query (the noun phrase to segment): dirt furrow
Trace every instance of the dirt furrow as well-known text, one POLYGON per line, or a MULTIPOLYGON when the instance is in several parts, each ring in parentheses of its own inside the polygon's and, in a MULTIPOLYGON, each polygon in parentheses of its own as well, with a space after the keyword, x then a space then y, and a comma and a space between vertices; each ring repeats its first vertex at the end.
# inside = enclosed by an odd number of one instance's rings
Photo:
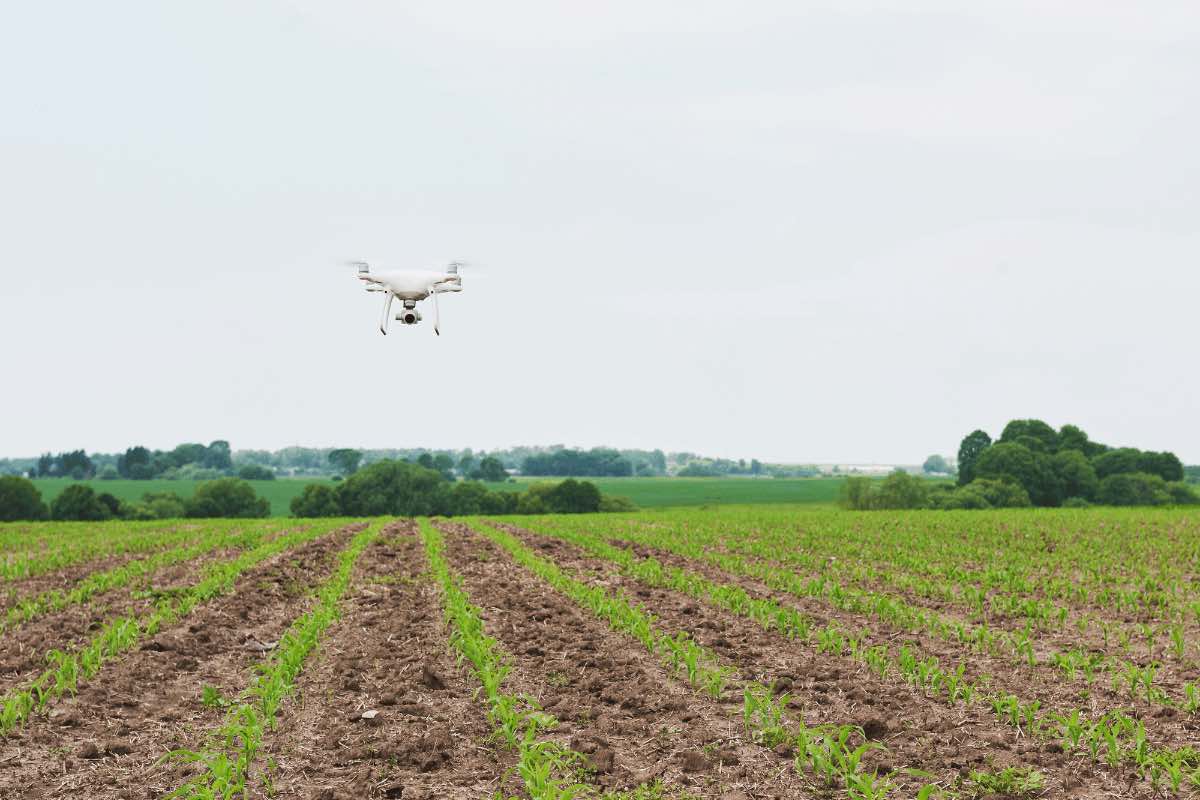
POLYGON ((273 797, 331 800, 372 800, 399 796, 407 800, 490 797, 515 758, 488 743, 490 726, 469 678, 456 667, 443 626, 438 591, 427 576, 428 564, 414 523, 395 524, 359 558, 351 591, 344 600, 344 615, 327 633, 314 660, 302 673, 295 700, 285 705, 278 729, 266 737, 263 755, 276 763, 271 775, 273 797))
POLYGON ((751 742, 740 721, 740 696, 719 701, 694 692, 686 684, 670 677, 656 659, 634 640, 611 630, 606 624, 518 566, 501 549, 460 525, 445 523, 447 555, 475 604, 481 608, 488 634, 499 639, 514 661, 509 686, 534 698, 561 721, 556 736, 575 751, 587 754, 597 783, 606 788, 627 788, 658 779, 702 798, 811 798, 806 781, 794 771, 787 753, 775 753, 751 742))
POLYGON ((212 559, 226 559, 234 556, 231 550, 208 555, 204 560, 195 560, 167 566, 133 585, 115 589, 93 596, 87 603, 73 605, 58 611, 37 617, 0 635, 0 693, 25 684, 46 669, 45 654, 51 649, 68 650, 83 646, 108 620, 127 615, 138 616, 152 612, 158 596, 189 586, 199 579, 205 565, 212 559), (152 588, 154 593, 142 593, 135 590, 152 588))
POLYGON ((311 601, 308 592, 333 570, 337 553, 362 525, 351 525, 275 556, 242 574, 233 591, 197 608, 176 625, 160 631, 137 650, 108 665, 74 697, 55 703, 48 717, 34 716, 26 727, 0 741, 0 798, 38 800, 71 796, 102 800, 161 797, 195 768, 157 763, 171 749, 198 747, 203 733, 220 723, 224 710, 201 704, 203 686, 211 686, 228 698, 247 685, 247 671, 311 601))
MULTIPOLYGON (((892 678, 881 679, 850 657, 818 653, 806 644, 793 642, 746 619, 670 590, 651 587, 621 575, 613 564, 591 556, 567 542, 505 525, 507 529, 560 565, 586 579, 636 597, 670 629, 684 630, 747 673, 758 674, 795 694, 794 702, 807 724, 832 723, 858 724, 888 749, 868 754, 869 763, 894 776, 903 796, 910 796, 925 779, 914 778, 901 771, 907 768, 927 771, 938 777, 965 775, 971 770, 1025 765, 1045 774, 1048 795, 1074 798, 1153 797, 1148 787, 1127 784, 1123 778, 1083 760, 1066 757, 1057 744, 1030 741, 977 705, 950 706, 892 678)), ((904 639, 894 636, 891 643, 897 647, 904 639)))

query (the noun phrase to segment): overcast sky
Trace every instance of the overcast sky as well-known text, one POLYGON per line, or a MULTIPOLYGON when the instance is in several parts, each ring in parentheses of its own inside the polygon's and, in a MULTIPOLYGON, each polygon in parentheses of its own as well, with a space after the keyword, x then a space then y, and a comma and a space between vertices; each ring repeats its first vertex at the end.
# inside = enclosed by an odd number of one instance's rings
POLYGON ((235 448, 330 445, 493 448, 518 444, 643 447, 779 461, 918 462, 934 451, 952 455, 965 432, 1028 416, 1079 424, 1102 442, 1175 450, 1186 462, 1200 462, 1200 229, 1200 5, 1183 3, 947 2, 269 3, 21 3, 7 6, 0 25, 0 215, 2 368, 0 457, 229 438, 235 448), (340 259, 397 267, 435 266, 462 257, 487 272, 442 301, 443 337, 427 326, 378 334, 379 295, 364 293, 340 259))

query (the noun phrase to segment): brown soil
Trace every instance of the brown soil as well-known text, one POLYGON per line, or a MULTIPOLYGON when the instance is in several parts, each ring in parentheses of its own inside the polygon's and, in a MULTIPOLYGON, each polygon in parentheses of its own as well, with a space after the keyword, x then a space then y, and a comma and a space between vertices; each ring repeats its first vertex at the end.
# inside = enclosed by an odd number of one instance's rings
POLYGON ((702 798, 811 798, 807 781, 793 770, 787 753, 775 753, 750 741, 741 723, 740 695, 717 700, 695 693, 684 681, 674 679, 634 638, 612 631, 607 624, 514 563, 502 550, 463 526, 446 523, 447 555, 474 603, 481 608, 488 633, 500 640, 514 668, 508 683, 513 690, 535 698, 561 721, 555 739, 588 756, 596 783, 605 788, 628 788, 657 779, 702 798))
MULTIPOLYGON (((820 627, 832 622, 847 631, 867 630, 872 644, 906 645, 920 652, 922 658, 933 654, 944 665, 966 664, 968 679, 990 676, 994 691, 1020 696, 1023 701, 1038 700, 1044 710, 1070 711, 1077 708, 1095 717, 1119 708, 1144 721, 1148 734, 1155 745, 1176 747, 1193 744, 1200 727, 1200 720, 1160 704, 1151 704, 1124 691, 1113 691, 1110 675, 1099 674, 1090 686, 1082 676, 1070 682, 1058 668, 1043 663, 1032 667, 1007 655, 981 653, 969 646, 923 633, 909 633, 868 615, 840 611, 824 599, 797 597, 771 588, 756 579, 734 575, 701 561, 687 559, 659 549, 624 543, 626 547, 644 557, 652 556, 665 564, 688 569, 715 581, 739 585, 756 597, 767 597, 802 611, 820 627)), ((1159 673, 1155 683, 1175 698, 1183 697, 1183 683, 1196 680, 1194 673, 1168 666, 1159 673)), ((1042 641, 1034 647, 1039 659, 1048 660, 1052 651, 1042 641)))
MULTIPOLYGON (((901 796, 911 796, 922 781, 898 771, 907 767, 931 772, 942 781, 975 769, 991 769, 1020 765, 1032 767, 1046 776, 1047 796, 1077 798, 1154 797, 1148 786, 1129 784, 1127 773, 1116 774, 1080 758, 1066 757, 1055 744, 1039 744, 998 722, 992 714, 977 705, 951 707, 893 678, 880 679, 850 657, 817 654, 816 649, 762 629, 758 624, 672 591, 653 588, 620 575, 613 564, 594 558, 567 542, 500 525, 580 578, 631 595, 656 615, 665 631, 686 630, 701 643, 740 668, 744 678, 754 677, 792 692, 794 705, 807 724, 856 724, 873 729, 888 751, 870 754, 870 761, 885 771, 893 771, 901 796)), ((840 619, 828 609, 804 609, 823 622, 836 621, 849 631, 861 629, 860 619, 840 619)), ((716 578, 711 569, 689 561, 687 567, 716 578)), ((895 648, 907 639, 894 634, 883 639, 895 648)), ((760 595, 749 582, 723 575, 725 582, 738 582, 760 595)))
POLYGON ((189 616, 143 643, 141 648, 108 665, 74 697, 53 704, 49 717, 37 716, 23 729, 0 741, 0 798, 36 800, 66 797, 85 797, 96 800, 159 797, 182 782, 192 767, 157 764, 158 760, 171 749, 198 747, 205 732, 220 724, 223 712, 204 707, 200 701, 203 686, 216 686, 224 697, 232 697, 247 684, 249 668, 263 656, 255 643, 272 643, 309 604, 308 589, 330 574, 338 552, 360 526, 350 526, 280 554, 242 574, 232 593, 218 597, 195 609, 189 616))
MULTIPOLYGON (((83 645, 110 620, 125 615, 139 616, 153 611, 154 597, 135 597, 131 590, 152 588, 158 591, 184 588, 198 581, 205 562, 193 561, 169 566, 133 585, 114 589, 94 596, 86 603, 73 605, 58 611, 37 617, 0 635, 0 693, 25 684, 46 669, 45 654, 51 649, 69 650, 83 645)), ((230 553, 221 553, 218 558, 230 557, 230 553)), ((53 588, 67 588, 60 584, 53 588)))
POLYGON ((482 705, 472 697, 477 684, 456 667, 443 626, 439 592, 427 575, 428 565, 414 523, 406 522, 393 526, 361 555, 351 587, 344 601, 344 615, 324 636, 319 650, 302 672, 295 701, 285 704, 280 728, 267 736, 263 754, 278 765, 271 775, 276 797, 335 800, 401 797, 406 798, 489 797, 499 785, 499 779, 513 764, 513 756, 486 743, 490 730, 482 705), (376 712, 368 721, 362 713, 376 712))

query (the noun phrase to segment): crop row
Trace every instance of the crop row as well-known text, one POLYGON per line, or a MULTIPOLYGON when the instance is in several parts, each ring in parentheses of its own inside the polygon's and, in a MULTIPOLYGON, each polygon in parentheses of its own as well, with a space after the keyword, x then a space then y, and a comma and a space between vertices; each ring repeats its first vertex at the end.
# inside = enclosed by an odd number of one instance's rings
POLYGON ((229 560, 208 565, 197 582, 179 592, 159 599, 152 611, 140 616, 122 616, 111 620, 82 647, 71 651, 50 650, 45 656, 51 666, 26 686, 11 690, 0 699, 0 734, 6 734, 27 720, 32 713, 43 708, 53 699, 76 692, 80 681, 94 677, 106 662, 133 648, 142 638, 155 634, 164 624, 170 624, 188 615, 197 605, 230 590, 243 572, 270 557, 328 533, 343 522, 323 521, 317 524, 273 538, 229 560))
MULTIPOLYGON (((471 528, 504 550, 515 562, 587 611, 607 622, 613 630, 633 638, 658 657, 670 673, 678 677, 681 673, 693 687, 714 697, 720 697, 735 670, 690 637, 685 630, 670 634, 658 628, 655 619, 625 596, 579 580, 571 576, 555 563, 537 555, 516 537, 500 528, 471 524, 471 528)), ((851 745, 851 737, 864 738, 861 729, 847 725, 823 725, 810 728, 795 720, 784 727, 782 706, 769 703, 769 690, 751 682, 743 687, 743 723, 756 742, 772 747, 787 741, 797 746, 796 770, 817 776, 826 787, 844 787, 850 800, 879 800, 895 787, 885 778, 864 768, 861 757, 868 750, 882 745, 876 744, 851 745), (792 730, 781 739, 780 731, 792 730)))
MULTIPOLYGON (((143 553, 174 546, 196 537, 201 529, 198 524, 177 521, 165 524, 161 522, 143 523, 116 522, 96 523, 78 523, 77 526, 91 526, 88 535, 75 537, 65 544, 59 543, 47 550, 19 551, 6 554, 0 561, 0 581, 7 581, 40 575, 69 566, 115 555, 143 553)), ((280 521, 265 521, 259 524, 274 528, 279 525, 280 521)))
POLYGON ((583 795, 589 788, 574 778, 584 757, 543 736, 557 725, 555 718, 541 709, 533 698, 513 695, 505 690, 505 683, 510 671, 510 659, 500 647, 499 642, 485 633, 480 610, 472 604, 446 559, 443 534, 425 520, 420 521, 420 531, 435 581, 441 589, 445 620, 450 629, 450 643, 458 655, 459 663, 470 662, 472 674, 480 684, 487 707, 488 718, 500 739, 518 752, 517 771, 532 800, 569 800, 583 795))
POLYGON ((238 700, 230 705, 222 725, 208 736, 208 748, 199 751, 179 750, 170 752, 167 757, 183 762, 198 762, 203 765, 199 773, 166 796, 194 800, 210 800, 214 798, 229 798, 249 792, 247 783, 266 731, 275 727, 281 703, 291 694, 305 662, 327 629, 339 617, 339 604, 349 585, 355 565, 364 549, 380 536, 382 524, 377 522, 356 534, 339 554, 337 567, 329 578, 317 589, 314 607, 292 622, 267 660, 253 667, 254 679, 238 700))
MULTIPOLYGON (((841 611, 873 618, 884 624, 909 632, 924 632, 939 639, 1010 660, 1015 665, 1051 668, 1064 681, 1086 681, 1090 688, 1099 677, 1106 676, 1114 693, 1123 692, 1128 698, 1192 713, 1200 712, 1200 689, 1196 683, 1186 683, 1176 697, 1155 682, 1163 665, 1157 662, 1145 663, 1092 653, 1077 647, 1062 651, 1041 641, 1031 625, 1015 631, 992 628, 985 623, 976 625, 948 618, 932 610, 912 605, 904 597, 840 584, 825 576, 804 577, 771 561, 752 559, 722 550, 710 549, 695 538, 655 529, 632 530, 628 528, 604 531, 593 528, 597 533, 605 532, 612 537, 654 547, 688 558, 704 561, 732 574, 758 579, 773 589, 798 597, 823 602, 841 611), (1039 658, 1039 649, 1050 652, 1047 657, 1039 658)), ((1178 629, 1171 634, 1181 650, 1186 642, 1178 629)), ((1130 640, 1122 639, 1127 651, 1130 640)))
POLYGON ((258 545, 267 531, 261 527, 246 528, 245 521, 224 520, 208 524, 197 542, 176 547, 126 562, 110 569, 90 574, 78 582, 69 590, 56 589, 17 599, 6 611, 4 619, 0 621, 0 634, 41 615, 61 610, 72 605, 85 603, 96 594, 124 587, 165 567, 199 558, 218 548, 229 548, 244 550, 258 545))
MULTIPOLYGON (((1138 613, 1148 621, 1129 626, 1094 613, 1086 602, 1089 590, 1082 583, 1064 578, 1043 580, 1010 566, 972 573, 952 564, 944 570, 918 569, 929 562, 899 547, 892 562, 865 562, 847 557, 840 547, 833 548, 838 557, 787 546, 786 532, 759 532, 750 536, 730 536, 711 531, 699 532, 690 528, 675 532, 705 550, 747 555, 809 574, 812 581, 827 581, 831 586, 846 585, 880 586, 956 608, 977 620, 988 621, 990 617, 1015 618, 1038 630, 1071 631, 1081 635, 1094 628, 1108 646, 1117 645, 1129 656, 1136 644, 1143 641, 1152 660, 1157 654, 1191 664, 1195 649, 1186 641, 1187 624, 1200 623, 1200 601, 1191 594, 1174 590, 1191 582, 1179 579, 1171 584, 1173 601, 1164 598, 1161 576, 1140 590, 1106 586, 1090 598, 1093 605, 1110 605, 1120 613, 1138 613), (994 579, 980 583, 973 579, 978 575, 994 579)), ((637 526, 630 526, 629 533, 634 536, 637 526)))
POLYGON ((837 574, 862 568, 868 577, 884 580, 894 574, 912 574, 933 583, 969 587, 976 594, 1004 593, 1158 615, 1166 608, 1190 610, 1200 596, 1187 579, 1200 565, 1200 553, 1194 515, 1171 511, 1134 513, 1111 509, 1080 512, 1012 512, 1001 514, 950 513, 865 514, 811 513, 758 509, 730 509, 704 515, 673 515, 668 526, 677 534, 699 536, 732 549, 755 548, 783 556, 808 570, 837 574))
POLYGON ((967 666, 962 662, 951 668, 943 668, 936 658, 922 658, 906 645, 895 654, 887 644, 870 645, 865 633, 849 633, 832 624, 820 628, 794 608, 783 606, 769 598, 753 598, 740 586, 718 583, 682 568, 666 568, 654 558, 641 558, 594 535, 576 532, 560 522, 530 521, 534 526, 541 522, 540 531, 579 546, 595 556, 613 563, 626 575, 649 585, 668 588, 755 621, 766 630, 773 630, 814 647, 818 653, 834 656, 849 655, 882 677, 895 676, 951 704, 974 703, 990 710, 1002 721, 1036 736, 1059 738, 1067 753, 1088 753, 1099 762, 1101 753, 1111 765, 1131 763, 1144 776, 1176 790, 1185 783, 1200 786, 1200 755, 1189 747, 1177 748, 1153 747, 1142 723, 1116 711, 1093 720, 1077 709, 1056 712, 1043 710, 1037 701, 1026 701, 1015 695, 991 692, 987 681, 971 682, 963 678, 967 666), (1075 737, 1079 728, 1089 737, 1086 747, 1075 737), (1062 720, 1075 720, 1074 725, 1065 727, 1062 720))

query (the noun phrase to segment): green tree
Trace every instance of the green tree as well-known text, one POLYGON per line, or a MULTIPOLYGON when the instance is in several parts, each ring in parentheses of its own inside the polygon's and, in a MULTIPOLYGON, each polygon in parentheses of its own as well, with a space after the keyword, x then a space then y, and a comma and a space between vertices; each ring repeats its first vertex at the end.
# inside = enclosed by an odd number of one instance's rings
POLYGON ((147 480, 154 477, 153 461, 151 452, 143 446, 136 446, 127 449, 123 455, 118 457, 117 464, 117 470, 122 477, 135 480, 147 480))
POLYGON ((334 468, 340 474, 347 477, 354 474, 358 470, 363 455, 361 451, 355 449, 345 448, 339 448, 330 451, 327 457, 328 461, 334 468))
POLYGON ((991 446, 992 441, 989 435, 981 430, 976 430, 962 440, 958 453, 958 485, 965 485, 973 481, 975 477, 975 465, 981 454, 991 446))
POLYGON ((187 516, 187 505, 183 498, 173 492, 148 492, 143 494, 141 504, 155 519, 179 519, 187 516))
POLYGON ((1088 434, 1078 427, 1068 424, 1061 427, 1058 434, 1058 451, 1076 450, 1082 453, 1090 460, 1106 450, 1105 445, 1093 442, 1089 439, 1088 434))
POLYGON ((927 474, 949 474, 952 470, 946 458, 937 454, 928 456, 923 465, 923 471, 927 474))
POLYGON ((461 475, 466 476, 470 475, 475 462, 475 456, 468 450, 460 459, 457 465, 458 470, 461 475))
POLYGON ((845 508, 853 510, 868 510, 872 507, 873 491, 872 481, 865 477, 849 477, 844 482, 840 490, 840 504, 845 508))
POLYGON ((184 443, 177 446, 167 455, 173 466, 179 467, 190 464, 204 465, 209 458, 209 449, 202 444, 196 443, 184 443))
POLYGON ((408 462, 385 460, 370 464, 342 482, 337 489, 339 505, 343 514, 355 516, 395 515, 400 516, 425 516, 447 512, 449 505, 449 486, 439 473, 408 462))
POLYGON ((50 512, 53 519, 60 520, 102 521, 111 518, 112 514, 108 506, 101 502, 96 493, 90 486, 75 484, 65 488, 50 504, 50 512))
POLYGON ((1034 452, 1023 445, 1012 442, 999 442, 986 450, 979 458, 975 466, 976 477, 1011 481, 1023 486, 1035 506, 1058 506, 1061 502, 1061 488, 1055 475, 1048 455, 1034 452))
POLYGON ((1054 429, 1042 420, 1032 419, 1011 420, 1004 429, 999 440, 1000 443, 1022 443, 1029 449, 1037 451, 1038 446, 1031 446, 1032 442, 1040 443, 1040 449, 1048 453, 1054 453, 1058 448, 1058 435, 1054 429))
POLYGON ((1023 487, 1015 483, 1006 481, 980 478, 965 486, 955 490, 950 498, 943 503, 942 507, 948 509, 975 509, 1027 507, 1031 505, 1030 497, 1023 487))
POLYGON ((596 485, 588 481, 579 481, 569 478, 557 484, 545 496, 547 507, 553 513, 590 513, 599 512, 602 496, 596 485))
POLYGON ((1082 451, 1075 449, 1064 449, 1050 457, 1051 467, 1061 487, 1061 493, 1064 498, 1076 497, 1090 500, 1094 498, 1100 482, 1095 470, 1082 451))
POLYGON ((202 483, 197 487, 193 496, 187 503, 187 516, 197 518, 256 518, 270 516, 270 503, 264 498, 258 497, 250 484, 238 478, 228 477, 202 483))
POLYGON ((1168 482, 1166 488, 1168 493, 1171 497, 1171 503, 1178 505, 1195 505, 1200 504, 1200 496, 1192 486, 1182 482, 1168 482))
POLYGON ((492 456, 486 456, 480 462, 478 467, 471 475, 470 477, 487 482, 503 482, 507 480, 508 474, 500 460, 492 456))
POLYGON ((917 509, 926 507, 929 503, 929 485, 924 479, 901 470, 896 470, 887 476, 879 485, 875 491, 871 503, 871 508, 882 509, 917 509))
POLYGON ((1154 452, 1146 451, 1141 454, 1138 471, 1158 475, 1168 482, 1178 482, 1184 479, 1184 467, 1180 460, 1175 454, 1168 452, 1154 452))
POLYGON ((1096 456, 1092 461, 1093 466, 1098 476, 1102 480, 1112 475, 1138 472, 1141 464, 1143 455, 1141 451, 1133 448, 1117 448, 1102 453, 1096 456))
POLYGON ((232 469, 232 454, 231 447, 228 441, 222 440, 215 440, 209 444, 202 466, 223 471, 227 471, 232 469))
POLYGON ((433 468, 440 473, 448 480, 454 480, 455 478, 453 471, 454 467, 454 461, 448 454, 440 453, 433 457, 433 468))
POLYGON ((98 501, 104 505, 109 511, 111 517, 118 517, 122 515, 122 503, 117 497, 110 493, 104 492, 97 495, 98 501))
POLYGON ((43 520, 49 516, 49 511, 34 483, 26 478, 15 476, 0 476, 0 521, 43 520))
POLYGON ((1100 483, 1097 498, 1103 504, 1117 506, 1146 506, 1165 505, 1172 502, 1172 497, 1165 482, 1160 476, 1142 473, 1117 473, 1105 477, 1100 483))
POLYGON ((238 469, 238 477, 244 480, 275 480, 275 472, 268 467, 257 464, 245 464, 238 469))
POLYGON ((290 504, 290 509, 293 516, 303 518, 332 517, 341 516, 341 511, 336 492, 328 486, 321 484, 307 484, 299 496, 293 498, 290 504))
POLYGON ((488 496, 492 493, 482 483, 474 481, 456 482, 450 493, 450 513, 457 515, 467 515, 487 513, 497 513, 489 510, 488 496))

